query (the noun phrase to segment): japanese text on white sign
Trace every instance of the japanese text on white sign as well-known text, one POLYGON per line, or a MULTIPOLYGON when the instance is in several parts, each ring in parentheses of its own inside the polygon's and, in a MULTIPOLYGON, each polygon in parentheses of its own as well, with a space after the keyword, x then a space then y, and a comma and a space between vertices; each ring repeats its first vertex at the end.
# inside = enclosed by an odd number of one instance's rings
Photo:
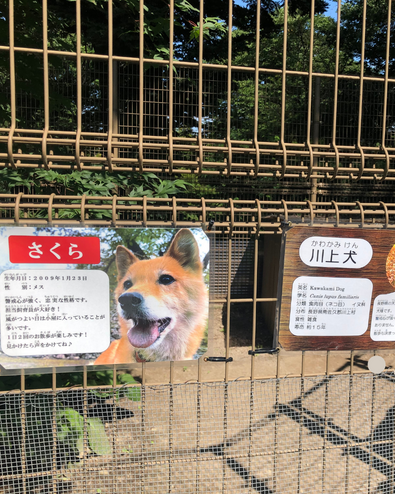
POLYGON ((300 258, 306 265, 314 267, 341 268, 357 269, 366 266, 371 260, 373 255, 373 251, 370 243, 363 239, 328 237, 320 237, 316 236, 305 239, 300 246, 299 251, 300 258))
POLYGON ((361 279, 343 278, 315 277, 301 276, 293 282, 289 330, 296 336, 336 336, 361 335, 368 329, 369 315, 373 285, 369 279, 361 279))
POLYGON ((0 275, 1 344, 2 351, 9 356, 26 356, 100 352, 106 349, 110 344, 109 325, 109 282, 107 274, 101 271, 95 270, 7 270, 0 275))
POLYGON ((372 314, 371 327, 370 335, 372 340, 377 341, 395 341, 395 293, 389 293, 391 294, 380 295, 375 298, 372 314))

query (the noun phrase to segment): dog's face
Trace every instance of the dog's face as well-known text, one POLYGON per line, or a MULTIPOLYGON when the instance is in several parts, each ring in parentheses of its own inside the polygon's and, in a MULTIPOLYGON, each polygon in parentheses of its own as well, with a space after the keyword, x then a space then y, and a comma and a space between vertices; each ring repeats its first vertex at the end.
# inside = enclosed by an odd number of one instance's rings
POLYGON ((116 253, 116 259, 118 271, 118 285, 116 292, 118 311, 121 321, 121 331, 126 332, 131 345, 136 348, 155 348, 174 330, 179 327, 184 328, 192 326, 196 311, 201 310, 202 296, 202 265, 199 258, 199 248, 190 230, 183 229, 178 232, 174 238, 167 253, 163 257, 147 260, 138 260, 129 250, 122 246, 118 246, 116 253))

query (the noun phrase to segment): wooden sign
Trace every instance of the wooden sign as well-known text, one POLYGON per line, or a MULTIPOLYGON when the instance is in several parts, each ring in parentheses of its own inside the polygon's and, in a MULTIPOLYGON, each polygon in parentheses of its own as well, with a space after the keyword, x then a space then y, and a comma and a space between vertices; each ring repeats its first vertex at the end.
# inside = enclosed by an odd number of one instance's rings
POLYGON ((395 232, 388 230, 371 230, 350 228, 300 227, 290 229, 285 235, 282 291, 280 305, 279 345, 288 350, 338 350, 395 348, 395 232))

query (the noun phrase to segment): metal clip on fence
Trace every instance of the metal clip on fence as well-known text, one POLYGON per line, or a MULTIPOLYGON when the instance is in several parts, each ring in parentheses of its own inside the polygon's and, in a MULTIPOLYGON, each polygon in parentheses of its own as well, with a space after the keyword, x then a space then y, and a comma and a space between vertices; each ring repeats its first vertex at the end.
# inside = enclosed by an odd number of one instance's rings
POLYGON ((227 357, 205 357, 204 360, 206 362, 233 362, 233 358, 231 357, 225 358, 227 357))
POLYGON ((215 222, 213 219, 210 219, 209 222, 209 224, 206 230, 207 231, 209 232, 214 230, 215 222))
POLYGON ((292 226, 292 222, 288 220, 282 219, 281 218, 280 227, 283 232, 287 232, 292 226))
POLYGON ((263 349, 249 350, 248 353, 249 355, 253 355, 254 356, 258 354, 270 354, 275 355, 273 354, 278 354, 280 350, 279 348, 273 348, 269 349, 263 349))

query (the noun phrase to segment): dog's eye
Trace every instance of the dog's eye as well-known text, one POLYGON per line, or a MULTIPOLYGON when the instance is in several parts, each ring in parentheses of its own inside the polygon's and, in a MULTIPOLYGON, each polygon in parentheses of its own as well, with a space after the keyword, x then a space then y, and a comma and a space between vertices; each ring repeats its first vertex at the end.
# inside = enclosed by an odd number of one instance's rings
POLYGON ((165 285, 169 285, 176 281, 171 275, 168 275, 164 274, 159 277, 159 283, 165 285))
POLYGON ((126 291, 127 290, 133 286, 133 284, 131 280, 127 280, 123 283, 123 287, 126 291))

